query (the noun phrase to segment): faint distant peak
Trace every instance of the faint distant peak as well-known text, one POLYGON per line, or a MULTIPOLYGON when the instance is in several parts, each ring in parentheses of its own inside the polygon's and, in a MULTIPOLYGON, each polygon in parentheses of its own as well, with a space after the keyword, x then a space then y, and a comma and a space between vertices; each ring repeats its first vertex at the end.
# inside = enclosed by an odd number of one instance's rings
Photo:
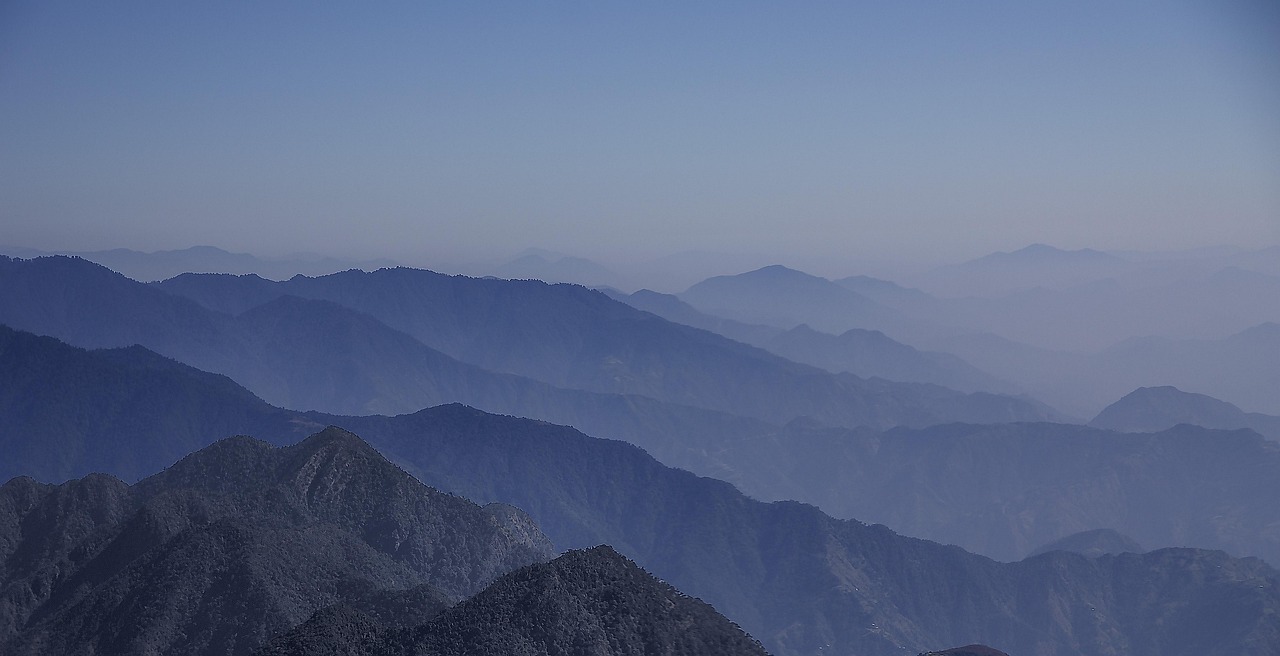
POLYGON ((1034 550, 1028 557, 1032 557, 1053 551, 1065 551, 1080 554, 1090 558, 1095 558, 1109 554, 1132 553, 1145 553, 1146 549, 1139 543, 1130 537, 1110 528, 1101 528, 1079 532, 1054 540, 1034 550))
POLYGON ((1265 322, 1246 329, 1226 339, 1251 341, 1258 340, 1265 341, 1269 343, 1280 339, 1280 323, 1272 322, 1265 322))
POLYGON ((974 263, 988 263, 1049 262, 1120 262, 1122 258, 1089 248, 1073 250, 1066 250, 1042 243, 1035 243, 1018 250, 1010 252, 997 252, 970 261, 974 263))
POLYGON ((1233 404, 1202 394, 1186 392, 1172 386, 1157 386, 1153 387, 1140 387, 1103 409, 1089 424, 1094 427, 1127 432, 1157 432, 1179 424, 1191 424, 1211 428, 1238 428, 1248 426, 1248 421, 1244 412, 1233 404))
POLYGON ((740 274, 728 276, 719 276, 719 278, 735 278, 780 281, 815 281, 830 282, 826 279, 778 264, 774 264, 740 274))
POLYGON ((571 283, 589 286, 602 286, 619 287, 624 286, 621 276, 607 267, 589 259, 540 249, 531 248, 523 250, 512 260, 493 269, 492 273, 502 279, 530 279, 539 280, 549 283, 571 283))

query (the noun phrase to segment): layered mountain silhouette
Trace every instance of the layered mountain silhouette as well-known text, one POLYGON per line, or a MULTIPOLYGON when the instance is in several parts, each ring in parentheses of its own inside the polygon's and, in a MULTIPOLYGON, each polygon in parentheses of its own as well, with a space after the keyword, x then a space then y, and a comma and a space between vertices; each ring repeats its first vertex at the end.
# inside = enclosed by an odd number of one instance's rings
MULTIPOLYGON (((1275 474, 1280 468, 1277 446, 1248 431, 1225 432, 1185 426, 1151 435, 1127 435, 1086 427, 1052 424, 952 425, 916 430, 844 430, 795 422, 775 432, 731 432, 720 435, 672 433, 667 442, 650 447, 667 463, 730 481, 758 500, 799 499, 837 516, 883 523, 910 534, 956 545, 1003 560, 1017 560, 1042 544, 1083 530, 1122 525, 1145 545, 1200 545, 1280 561, 1280 547, 1270 529, 1280 518, 1269 500, 1280 494, 1275 474)), ((250 432, 285 444, 328 424, 347 425, 351 420, 330 415, 292 413, 269 406, 224 378, 198 372, 139 348, 86 352, 49 339, 11 331, 10 345, 0 352, 0 363, 26 362, 0 370, 0 395, 15 418, 0 427, 0 440, 14 456, 0 463, 0 475, 39 474, 46 480, 63 480, 93 471, 96 457, 110 471, 133 480, 227 433, 250 432), (146 449, 120 449, 114 444, 123 433, 146 449)), ((653 424, 653 433, 663 433, 662 423, 653 424)))
POLYGON ((28 259, 58 254, 81 257, 104 266, 138 281, 150 281, 163 280, 187 272, 254 274, 273 279, 283 279, 299 273, 321 275, 353 268, 371 269, 397 265, 392 261, 384 259, 362 261, 348 260, 314 254, 299 253, 284 258, 266 259, 246 253, 234 253, 210 246, 195 246, 183 249, 143 252, 124 248, 99 251, 71 252, 49 252, 0 246, 0 254, 28 259))
POLYGON ((328 609, 258 652, 262 656, 283 656, 324 653, 353 655, 426 653, 440 656, 588 654, 613 655, 652 654, 765 655, 764 648, 706 604, 658 581, 607 545, 580 551, 572 551, 546 564, 535 564, 503 576, 480 593, 416 627, 396 630, 365 615, 345 608, 328 609))
POLYGON ((587 259, 544 250, 531 248, 522 252, 512 260, 493 269, 492 273, 498 277, 510 279, 534 279, 552 283, 573 283, 588 286, 620 286, 624 284, 622 276, 598 263, 587 259))
POLYGON ((145 286, 86 261, 67 258, 0 261, 0 281, 9 293, 0 300, 0 322, 88 347, 142 345, 203 369, 229 375, 273 402, 295 407, 350 412, 398 412, 447 401, 466 402, 491 410, 562 421, 575 417, 543 415, 538 406, 570 403, 529 398, 550 392, 512 393, 512 379, 496 380, 490 372, 520 376, 561 388, 605 394, 641 396, 660 402, 775 423, 806 415, 832 425, 927 425, 948 421, 1012 421, 1050 418, 1052 410, 1025 399, 983 393, 965 394, 937 386, 862 379, 848 374, 834 375, 707 332, 668 322, 581 287, 528 281, 482 280, 407 269, 347 273, 275 283, 257 277, 183 276, 158 286, 145 286), (320 314, 333 328, 321 332, 302 324, 320 314), (395 391, 422 393, 397 406, 395 391), (322 342, 289 338, 294 332, 317 336, 322 342), (446 363, 440 352, 469 366, 446 363), (208 307, 164 290, 190 295, 208 307), (311 304, 280 300, 295 295, 311 304))
POLYGON ((1216 548, 1280 563, 1280 541, 1274 534, 1280 515, 1271 500, 1280 497, 1280 445, 1250 430, 1223 431, 1185 425, 1152 434, 1129 434, 1064 424, 953 425, 883 431, 830 429, 794 422, 778 437, 737 440, 723 459, 725 469, 739 474, 732 481, 757 499, 793 498, 816 504, 835 516, 883 523, 908 534, 957 545, 1002 560, 1018 560, 1046 542, 1093 528, 1119 527, 1145 545, 1192 545, 1216 548))
MULTIPOLYGON (((825 647, 839 653, 892 654, 918 652, 948 644, 997 644, 1013 653, 1082 654, 1268 653, 1280 644, 1273 618, 1280 607, 1277 573, 1256 559, 1237 559, 1218 552, 1182 548, 1090 558, 1058 551, 1013 564, 998 563, 953 547, 901 536, 884 527, 833 519, 810 505, 752 501, 728 484, 665 467, 631 445, 591 438, 572 429, 450 405, 398 417, 338 417, 282 411, 285 435, 263 436, 278 441, 296 439, 299 424, 338 424, 365 436, 409 472, 438 488, 484 503, 498 501, 525 509, 558 548, 584 548, 606 543, 685 592, 708 601, 778 654, 809 654, 825 647)), ((229 489, 238 483, 225 466, 175 467, 156 481, 189 481, 229 489)), ((258 502, 289 505, 313 491, 352 487, 291 483, 282 492, 255 492, 239 503, 247 508, 258 502)), ((229 460, 260 468, 242 452, 294 454, 249 440, 232 440, 229 460)), ((405 521, 368 523, 360 534, 394 536, 405 521)), ((95 492, 90 496, 123 499, 134 491, 115 480, 116 495, 95 492)), ((309 472, 316 460, 300 455, 286 460, 309 472)), ((125 433, 114 438, 122 449, 138 436, 125 433)), ((348 601, 335 594, 310 609, 348 601)), ((374 507, 373 497, 360 495, 354 507, 374 507)), ((9 485, 50 490, 25 478, 9 485)), ((1164 445, 1169 452, 1188 448, 1176 439, 1164 445)), ((354 599, 347 606, 376 606, 375 601, 354 599)), ((8 520, 7 526, 35 526, 26 520, 8 520)), ((305 506, 284 516, 319 512, 305 506)), ((966 486, 983 479, 979 475, 961 479, 966 486)), ((1265 525, 1266 521, 1241 518, 1241 523, 1265 525)), ((145 480, 137 490, 155 489, 145 480)), ((12 593, 32 589, 19 583, 12 593)), ((300 623, 310 610, 293 617, 300 623)))
POLYGON ((1225 429, 1248 428, 1280 442, 1280 416, 1244 412, 1237 406, 1205 395, 1185 392, 1171 386, 1139 388, 1107 407, 1090 422, 1091 426, 1129 432, 1156 432, 1184 423, 1213 428, 1225 429))
POLYGON ((427 487, 398 469, 354 435, 332 427, 287 448, 277 448, 245 436, 223 440, 134 485, 100 473, 55 486, 20 477, 0 487, 0 650, 7 654, 98 653, 248 654, 272 637, 306 620, 315 610, 338 603, 384 603, 389 595, 437 606, 475 593, 501 574, 550 556, 551 545, 527 516, 508 505, 481 506, 427 487))
MULTIPOLYGON (((274 436, 286 435, 291 424, 309 432, 324 425, 295 423, 296 417, 272 407, 226 377, 203 372, 136 346, 122 349, 90 351, 74 348, 57 340, 0 326, 0 453, 0 481, 24 474, 42 481, 59 482, 104 470, 126 481, 137 481, 221 437, 238 434, 274 436)), ((304 433, 286 438, 290 442, 298 440, 304 433)))
POLYGON ((998 254, 936 272, 920 280, 938 295, 861 275, 833 281, 777 266, 706 280, 680 296, 700 310, 715 316, 788 329, 804 324, 819 332, 839 335, 853 329, 877 330, 926 352, 949 353, 1084 422, 1118 397, 1140 386, 1174 385, 1233 402, 1248 411, 1280 415, 1280 387, 1271 372, 1280 368, 1280 352, 1266 327, 1280 323, 1280 275, 1274 250, 1215 257, 1187 254, 1164 257, 1064 251, 1041 245, 1013 253, 998 254))
POLYGON ((788 330, 764 325, 749 324, 713 316, 699 311, 673 295, 641 290, 631 294, 610 294, 616 299, 674 322, 700 328, 758 347, 796 362, 807 364, 835 373, 846 372, 867 378, 874 377, 897 381, 931 383, 962 391, 981 391, 1001 393, 1015 393, 1015 386, 983 372, 951 354, 921 351, 892 339, 878 331, 850 329, 839 335, 820 332, 803 323, 788 330))
POLYGON ((896 312, 859 293, 823 278, 778 265, 772 265, 741 274, 712 277, 694 285, 679 295, 680 299, 707 313, 743 322, 789 328, 803 323, 823 332, 839 334, 853 327, 879 329, 899 323, 901 319, 896 312))

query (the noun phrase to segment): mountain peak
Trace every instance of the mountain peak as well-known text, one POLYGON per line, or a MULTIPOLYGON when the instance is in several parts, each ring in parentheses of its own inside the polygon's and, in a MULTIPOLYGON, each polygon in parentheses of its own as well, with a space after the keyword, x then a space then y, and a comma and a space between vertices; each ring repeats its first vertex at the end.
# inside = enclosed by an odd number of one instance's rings
POLYGON ((1166 429, 1178 424, 1191 424, 1212 428, 1238 428, 1247 426, 1248 422, 1244 412, 1237 406, 1206 395, 1186 392, 1172 386, 1140 387, 1103 409, 1089 424, 1094 427, 1127 432, 1154 432, 1166 429))
POLYGON ((1064 551, 1081 554, 1087 557, 1094 558, 1107 554, 1132 553, 1143 553, 1147 550, 1134 539, 1108 527, 1079 532, 1052 541, 1032 551, 1028 558, 1053 551, 1064 551))
POLYGON ((562 653, 622 654, 642 645, 646 653, 735 654, 766 654, 761 645, 707 604, 682 593, 657 579, 607 545, 569 552, 548 563, 530 565, 500 577, 490 587, 415 630, 412 652, 452 654, 475 653, 562 653))
POLYGON ((746 277, 764 278, 784 280, 786 279, 799 280, 821 279, 820 277, 795 269, 779 264, 773 264, 751 271, 749 271, 739 275, 746 277))
POLYGON ((1011 252, 997 252, 979 258, 972 262, 1021 262, 1043 262, 1047 261, 1058 262, 1096 262, 1117 261, 1121 258, 1093 249, 1087 248, 1072 250, 1067 250, 1043 243, 1034 243, 1011 252))

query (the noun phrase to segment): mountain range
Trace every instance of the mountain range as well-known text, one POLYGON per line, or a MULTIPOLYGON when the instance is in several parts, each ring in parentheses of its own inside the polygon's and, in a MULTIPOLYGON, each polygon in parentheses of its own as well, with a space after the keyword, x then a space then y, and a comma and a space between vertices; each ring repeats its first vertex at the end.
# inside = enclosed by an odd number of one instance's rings
POLYGON ((1227 429, 1248 428, 1280 443, 1280 417, 1258 413, 1246 413, 1235 405, 1201 394, 1188 393, 1171 386, 1138 388, 1104 409, 1090 422, 1091 426, 1126 432, 1157 432, 1181 424, 1191 424, 1210 428, 1227 429))
POLYGON ((708 605, 658 581, 606 545, 568 553, 548 563, 531 565, 503 576, 481 592, 416 626, 396 628, 346 605, 328 608, 256 653, 260 656, 298 656, 328 653, 358 656, 381 654, 431 654, 436 656, 591 654, 609 655, 692 654, 711 656, 765 656, 764 648, 708 605))
POLYGON ((299 273, 321 275, 354 268, 369 269, 396 266, 395 262, 386 259, 368 260, 349 260, 314 254, 301 253, 279 258, 265 258, 246 253, 234 253, 210 246, 194 246, 186 249, 143 252, 124 248, 100 251, 65 251, 51 252, 0 245, 0 255, 29 259, 53 255, 75 256, 97 263, 138 281, 150 281, 163 280, 187 272, 254 274, 273 279, 287 278, 299 273))
MULTIPOLYGON (((588 437, 568 428, 518 418, 494 416, 460 406, 445 406, 399 417, 338 417, 273 409, 277 434, 262 436, 282 443, 296 440, 314 425, 338 424, 365 437, 407 471, 437 488, 483 503, 502 502, 525 509, 560 550, 609 544, 664 580, 707 601, 758 638, 777 656, 816 653, 825 646, 834 653, 887 654, 920 652, 948 644, 985 643, 1016 653, 1077 654, 1266 653, 1280 642, 1273 619, 1280 603, 1276 572, 1256 559, 1234 559, 1220 552, 1176 548, 1092 559, 1057 551, 1013 564, 995 562, 959 549, 898 535, 884 527, 833 519, 813 507, 791 502, 766 504, 749 499, 727 484, 665 467, 631 445, 588 437)), ((258 442, 235 439, 257 452, 280 453, 258 442)), ((123 433, 114 439, 121 449, 138 436, 123 433)), ((216 437, 199 425, 190 426, 211 441, 216 437)), ((163 416, 169 409, 155 405, 149 411, 163 416)), ((196 468, 205 475, 220 469, 196 468)), ((1168 450, 1186 448, 1170 441, 1168 450)))
POLYGON ((854 328, 837 335, 821 332, 803 324, 787 329, 720 318, 699 311, 674 295, 641 290, 631 294, 610 293, 616 299, 674 322, 703 329, 758 347, 796 362, 807 364, 835 373, 848 372, 861 377, 935 384, 966 392, 1018 393, 1017 387, 982 371, 949 353, 923 352, 890 338, 884 332, 854 328))
POLYGON ((0 488, 0 648, 6 654, 99 653, 245 654, 308 618, 315 610, 340 602, 358 603, 389 595, 437 607, 477 592, 502 573, 550 557, 552 545, 524 513, 503 504, 484 507, 431 489, 394 467, 360 439, 339 429, 328 429, 284 449, 241 436, 219 442, 132 486, 98 473, 55 486, 19 476, 0 488))
MULTIPOLYGON (((950 354, 989 377, 1003 382, 1083 421, 1120 396, 1140 386, 1176 385, 1227 400, 1251 411, 1280 415, 1280 382, 1270 373, 1280 368, 1280 344, 1274 327, 1280 324, 1280 280, 1260 258, 1239 258, 1238 263, 1259 267, 1257 271, 1214 261, 1197 266, 1132 263, 1113 255, 1060 253, 1054 264, 1036 265, 1035 253, 1018 254, 1016 266, 1052 278, 1056 267, 1070 273, 1075 283, 1053 288, 1030 286, 999 295, 942 297, 859 275, 834 281, 778 266, 708 279, 679 294, 679 298, 714 318, 700 325, 743 340, 736 323, 760 324, 787 331, 803 324, 821 333, 840 336, 852 330, 879 330, 892 339, 926 353, 950 354), (1078 259, 1120 262, 1127 273, 1120 279, 1099 277, 1093 266, 1078 259)), ((784 353, 822 367, 847 366, 838 352, 809 346, 784 353)), ((987 261, 968 264, 1016 285, 1025 279, 987 261)), ((773 337, 749 333, 756 341, 773 337)))
POLYGON ((141 345, 206 370, 229 375, 272 401, 304 409, 356 412, 398 412, 454 400, 493 410, 563 421, 567 416, 544 416, 537 408, 581 401, 540 401, 554 388, 635 397, 778 424, 803 415, 834 425, 926 425, 948 421, 1001 421, 1042 419, 1054 416, 1049 408, 1026 399, 982 393, 965 394, 938 386, 864 379, 848 374, 834 375, 701 330, 674 324, 579 286, 445 276, 422 270, 353 271, 320 278, 296 277, 280 284, 251 276, 186 275, 149 287, 87 262, 68 258, 0 261, 0 282, 8 292, 0 301, 0 322, 88 347, 141 345), (340 390, 311 379, 319 375, 348 386, 340 390), (329 323, 324 331, 307 325, 314 320, 329 323), (317 340, 290 339, 300 332, 317 340), (510 374, 543 383, 518 382, 510 374), (520 385, 532 392, 510 392, 520 385))

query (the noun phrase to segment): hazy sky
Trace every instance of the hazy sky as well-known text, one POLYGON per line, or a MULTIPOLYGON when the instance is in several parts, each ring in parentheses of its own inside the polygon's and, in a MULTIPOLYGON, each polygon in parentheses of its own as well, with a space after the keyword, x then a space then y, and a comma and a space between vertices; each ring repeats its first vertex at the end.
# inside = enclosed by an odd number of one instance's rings
POLYGON ((653 256, 690 249, 806 256, 965 258, 1042 241, 1066 248, 1170 249, 1212 244, 1280 244, 1280 7, 1270 0, 1035 2, 501 2, 0 2, 0 243, 44 249, 175 248, 204 244, 267 255, 303 250, 419 261, 500 256, 534 245, 602 259, 653 256))

